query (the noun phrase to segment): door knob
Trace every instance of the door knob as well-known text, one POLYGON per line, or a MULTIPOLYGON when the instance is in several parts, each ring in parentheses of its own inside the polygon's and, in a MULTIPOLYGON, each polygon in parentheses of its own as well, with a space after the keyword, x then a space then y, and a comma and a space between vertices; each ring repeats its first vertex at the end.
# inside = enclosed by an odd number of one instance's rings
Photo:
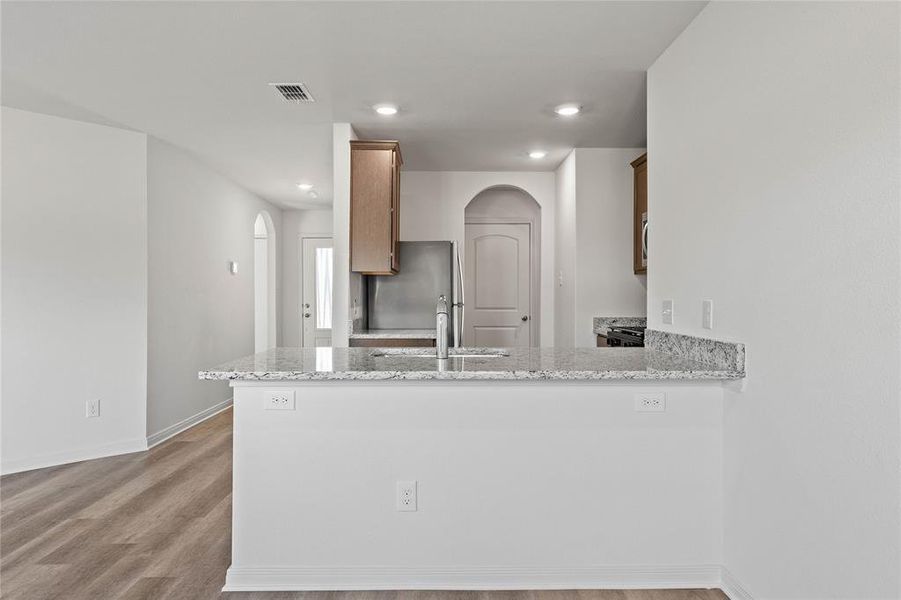
POLYGON ((529 317, 527 315, 523 315, 521 318, 521 319, 523 322, 528 321, 529 317))
POLYGON ((311 313, 307 312, 308 313, 304 313, 304 317, 307 318, 309 318, 311 315, 311 313))

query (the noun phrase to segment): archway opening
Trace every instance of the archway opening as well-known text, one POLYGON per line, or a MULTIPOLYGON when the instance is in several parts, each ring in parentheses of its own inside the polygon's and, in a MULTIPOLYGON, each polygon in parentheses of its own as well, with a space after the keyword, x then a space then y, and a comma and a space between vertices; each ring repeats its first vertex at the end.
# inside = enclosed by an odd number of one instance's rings
POLYGON ((261 211, 256 217, 254 224, 254 352, 262 352, 275 346, 277 341, 276 318, 276 270, 275 229, 270 215, 265 211, 261 211))
POLYGON ((463 338, 465 345, 496 347, 524 347, 540 345, 540 247, 541 207, 530 194, 518 187, 501 185, 490 187, 476 194, 465 208, 465 291, 463 338))

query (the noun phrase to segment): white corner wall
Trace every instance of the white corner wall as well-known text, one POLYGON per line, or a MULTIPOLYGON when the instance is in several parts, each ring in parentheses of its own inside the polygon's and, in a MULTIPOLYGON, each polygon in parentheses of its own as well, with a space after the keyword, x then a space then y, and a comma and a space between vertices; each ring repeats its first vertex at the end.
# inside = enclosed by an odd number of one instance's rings
POLYGON ((729 2, 709 4, 650 69, 648 80, 648 124, 650 241, 649 326, 746 342, 749 374, 744 389, 726 389, 724 424, 724 562, 731 575, 753 599, 893 599, 901 597, 901 508, 899 472, 899 395, 901 391, 901 205, 899 120, 899 4, 895 3, 789 3, 729 2), (715 330, 701 329, 701 301, 707 297, 715 302, 715 330), (675 325, 663 326, 659 314, 662 299, 675 300, 675 325))
POLYGON ((556 199, 554 284, 555 296, 555 315, 554 346, 564 348, 575 347, 575 329, 576 225, 576 155, 574 150, 566 158, 558 168, 555 174, 556 199))
MULTIPOLYGON (((465 206, 481 191, 496 186, 512 186, 522 189, 533 197, 541 208, 540 309, 540 345, 552 346, 554 342, 554 291, 553 286, 555 214, 555 183, 554 172, 430 172, 402 171, 401 190, 400 239, 406 241, 453 240, 462 242, 465 238, 465 206)), ((464 243, 458 246, 465 265, 464 243)))
POLYGON ((596 347, 596 337, 593 331, 593 318, 599 316, 646 316, 646 275, 636 275, 633 270, 633 219, 634 209, 632 161, 644 153, 644 148, 580 148, 575 150, 576 211, 575 218, 575 277, 574 342, 576 347, 596 347))
POLYGON ((630 163, 645 151, 641 148, 578 148, 571 152, 556 170, 557 214, 555 281, 556 307, 556 345, 560 347, 594 347, 593 318, 600 316, 644 316, 646 312, 646 277, 633 273, 632 240, 633 214, 633 171, 630 163))
MULTIPOLYGON (((269 212, 276 231, 276 256, 281 258, 280 247, 282 235, 280 210, 210 169, 184 150, 152 137, 147 142, 149 242, 149 270, 147 435, 151 444, 224 406, 231 396, 227 383, 198 381, 198 370, 254 351, 254 221, 261 210, 269 212), (237 276, 228 271, 228 261, 237 261, 239 266, 237 276)), ((281 278, 281 260, 276 264, 276 282, 281 278)))
POLYGON ((144 449, 145 438, 147 265, 146 136, 139 133, 2 107, 2 306, 2 465, 0 471, 6 473, 144 449), (99 418, 85 418, 85 401, 100 399, 99 418))
POLYGON ((349 342, 349 332, 348 321, 351 317, 351 308, 355 299, 362 304, 362 275, 350 272, 350 151, 349 142, 358 138, 350 123, 333 123, 333 299, 332 347, 347 347, 349 342))
POLYGON ((283 241, 282 246, 282 297, 281 346, 296 347, 301 345, 302 262, 301 257, 302 245, 300 240, 304 237, 331 237, 333 225, 333 210, 317 209, 315 210, 286 210, 282 212, 283 241))

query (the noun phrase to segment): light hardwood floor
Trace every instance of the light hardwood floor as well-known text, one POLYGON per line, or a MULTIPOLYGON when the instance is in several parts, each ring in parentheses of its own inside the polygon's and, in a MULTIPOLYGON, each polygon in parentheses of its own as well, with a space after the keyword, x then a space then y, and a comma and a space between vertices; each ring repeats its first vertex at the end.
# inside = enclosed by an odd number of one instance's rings
POLYGON ((0 597, 10 600, 217 599, 240 600, 727 600, 720 590, 623 591, 406 592, 220 593, 230 555, 231 466, 232 416, 230 409, 146 452, 89 461, 6 476, 0 479, 0 597))

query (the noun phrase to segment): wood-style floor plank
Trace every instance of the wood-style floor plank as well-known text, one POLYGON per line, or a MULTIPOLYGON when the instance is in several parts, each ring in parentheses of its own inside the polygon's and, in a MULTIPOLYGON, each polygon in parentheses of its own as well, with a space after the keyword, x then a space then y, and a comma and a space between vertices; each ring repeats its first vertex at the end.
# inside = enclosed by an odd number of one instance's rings
POLYGON ((0 477, 0 597, 4 600, 492 600, 729 600, 720 590, 438 591, 301 592, 222 593, 221 589, 230 560, 232 414, 230 409, 146 452, 88 461, 0 477))
POLYGON ((177 582, 177 578, 157 577, 140 577, 123 593, 118 596, 118 600, 154 600, 165 597, 177 582))

